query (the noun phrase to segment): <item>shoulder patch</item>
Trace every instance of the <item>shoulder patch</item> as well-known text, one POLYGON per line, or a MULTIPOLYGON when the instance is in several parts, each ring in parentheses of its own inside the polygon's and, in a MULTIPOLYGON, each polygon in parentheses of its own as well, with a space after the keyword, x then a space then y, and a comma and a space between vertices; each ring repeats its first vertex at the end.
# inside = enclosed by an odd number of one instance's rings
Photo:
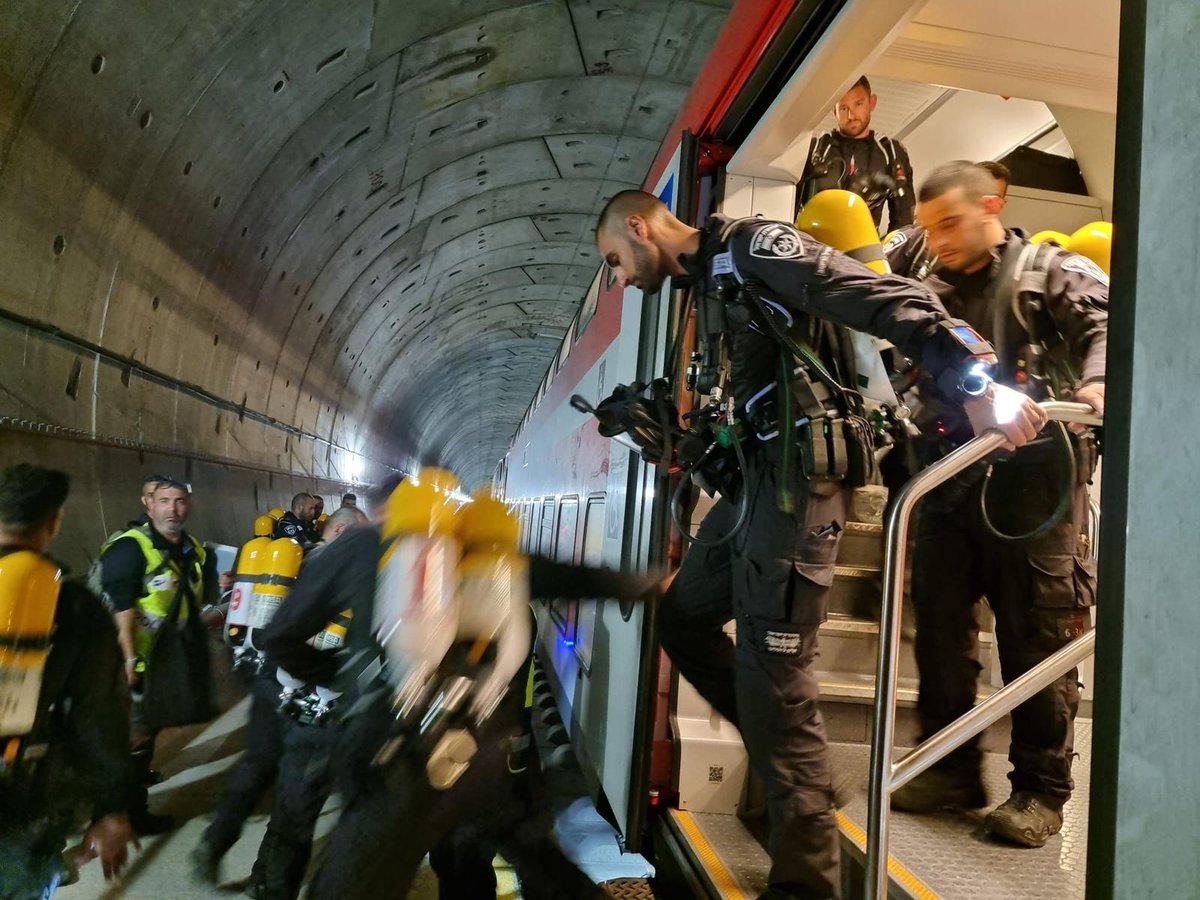
POLYGON ((888 235, 883 245, 883 250, 886 255, 894 252, 903 245, 908 242, 908 234, 901 230, 897 230, 888 235))
POLYGON ((731 253, 728 250, 717 254, 712 258, 711 273, 714 276, 726 274, 733 274, 734 270, 731 253))
POLYGON ((785 259, 803 256, 803 244, 799 232, 793 227, 785 223, 774 222, 759 226, 752 236, 750 243, 750 255, 756 257, 785 259))
POLYGON ((1070 254, 1060 263, 1060 267, 1066 271, 1085 275, 1094 279, 1107 286, 1109 282, 1109 277, 1099 266, 1090 259, 1079 254, 1070 254))

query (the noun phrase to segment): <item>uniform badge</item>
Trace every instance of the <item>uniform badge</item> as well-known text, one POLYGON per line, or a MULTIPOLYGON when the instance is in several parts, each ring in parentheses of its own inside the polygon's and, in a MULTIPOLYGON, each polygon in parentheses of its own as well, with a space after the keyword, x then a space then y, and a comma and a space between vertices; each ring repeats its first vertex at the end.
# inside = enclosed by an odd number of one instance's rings
POLYGON ((908 236, 904 231, 896 230, 889 235, 883 245, 883 250, 886 255, 889 255, 908 242, 908 236))
POLYGON ((1094 279, 1107 286, 1109 282, 1109 277, 1098 265, 1088 258, 1077 254, 1071 254, 1060 263, 1062 270, 1085 275, 1094 279))
POLYGON ((799 232, 791 226, 783 223, 772 223, 760 226, 751 238, 750 251, 752 256, 763 258, 775 258, 784 259, 801 257, 803 253, 803 245, 799 232))
POLYGON ((734 270, 733 266, 731 253, 727 251, 715 255, 712 260, 711 273, 714 276, 726 274, 733 274, 734 270))

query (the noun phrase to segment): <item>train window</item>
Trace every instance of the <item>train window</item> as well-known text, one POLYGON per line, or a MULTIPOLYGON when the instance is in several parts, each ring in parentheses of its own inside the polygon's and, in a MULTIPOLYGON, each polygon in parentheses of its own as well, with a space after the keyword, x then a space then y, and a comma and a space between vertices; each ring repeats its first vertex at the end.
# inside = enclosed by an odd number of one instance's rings
MULTIPOLYGON (((602 566, 605 534, 605 496, 590 497, 585 506, 581 559, 586 566, 602 566)), ((593 639, 599 604, 594 600, 578 601, 575 617, 574 653, 585 671, 590 671, 593 639)))
MULTIPOLYGON (((576 536, 579 512, 579 500, 575 496, 562 499, 560 506, 554 559, 559 562, 568 563, 576 563, 576 536)), ((574 642, 577 614, 577 601, 556 599, 550 605, 551 614, 567 642, 574 642)))
POLYGON ((604 287, 609 288, 615 280, 615 273, 606 265, 602 265, 585 295, 578 317, 574 336, 574 340, 578 340, 583 335, 594 316, 596 312, 602 280, 608 279, 604 287))
POLYGON ((554 520, 555 504, 554 499, 546 499, 542 504, 537 552, 541 555, 548 557, 553 557, 554 520))

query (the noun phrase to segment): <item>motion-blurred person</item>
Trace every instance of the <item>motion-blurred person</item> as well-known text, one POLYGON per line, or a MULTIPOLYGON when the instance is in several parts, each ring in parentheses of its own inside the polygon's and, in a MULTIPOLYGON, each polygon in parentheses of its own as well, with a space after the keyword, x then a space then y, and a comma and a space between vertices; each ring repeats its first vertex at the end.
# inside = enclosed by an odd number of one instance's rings
MULTIPOLYGON (((273 702, 269 713, 275 720, 262 726, 275 726, 278 743, 274 759, 278 774, 274 800, 267 830, 259 849, 247 892, 260 900, 290 900, 298 894, 310 854, 316 822, 333 784, 332 756, 340 735, 334 718, 312 713, 322 701, 314 692, 328 685, 315 683, 304 685, 269 663, 257 680, 262 681, 273 702)), ((366 516, 354 508, 341 508, 329 518, 322 540, 305 559, 297 584, 303 584, 310 567, 347 529, 367 524, 366 516)), ((343 609, 314 640, 315 649, 332 657, 341 649, 348 617, 343 609)), ((244 810, 243 820, 254 804, 244 810)), ((283 608, 292 602, 290 596, 283 608)))
POLYGON ((807 167, 800 184, 798 208, 822 190, 843 189, 861 195, 867 202, 876 226, 880 225, 885 205, 889 214, 888 229, 892 230, 912 223, 915 203, 912 168, 905 148, 899 141, 876 133, 869 126, 878 100, 864 74, 838 102, 833 111, 837 120, 837 128, 814 138, 810 146, 807 167))
POLYGON ((43 555, 59 531, 70 479, 62 472, 19 463, 0 471, 0 676, 0 888, 0 900, 39 900, 53 892, 65 874, 63 850, 82 803, 89 804, 91 821, 79 846, 70 853, 72 866, 100 857, 106 879, 118 875, 127 861, 127 845, 136 841, 126 814, 130 771, 128 694, 112 619, 96 597, 78 583, 63 581, 57 565, 43 555))
POLYGON ((999 162, 989 160, 977 162, 978 166, 986 171, 992 176, 996 195, 1000 201, 997 214, 1002 213, 1006 203, 1006 199, 1011 173, 1007 166, 999 162))
MULTIPOLYGON (((554 839, 552 818, 541 797, 540 768, 529 736, 529 715, 524 703, 528 669, 521 669, 498 708, 475 736, 479 747, 461 779, 444 792, 432 788, 423 762, 402 752, 386 766, 370 762, 385 741, 390 714, 383 690, 365 691, 355 675, 339 675, 336 659, 315 650, 308 642, 344 609, 352 609, 346 645, 352 658, 377 658, 380 652, 372 633, 376 578, 382 552, 379 528, 353 529, 313 561, 304 580, 263 636, 270 656, 295 677, 319 684, 336 683, 347 692, 338 703, 351 711, 337 755, 347 804, 322 858, 308 895, 317 898, 345 897, 348 885, 361 895, 405 896, 421 861, 431 850, 445 897, 495 896, 495 876, 485 871, 497 849, 516 868, 524 898, 597 898, 607 896, 565 857, 554 839), (467 892, 466 883, 482 889, 482 894, 467 892)), ((534 558, 530 571, 532 597, 642 596, 647 579, 603 570, 579 569, 534 558)))
POLYGON ((192 506, 188 486, 171 478, 159 481, 149 500, 149 523, 129 530, 110 545, 101 557, 104 597, 114 611, 120 647, 125 657, 125 675, 132 694, 131 737, 134 782, 129 807, 130 819, 139 835, 158 834, 174 826, 170 817, 151 814, 147 808, 147 791, 156 736, 163 727, 204 721, 216 714, 206 631, 201 621, 201 609, 220 600, 215 556, 210 556, 202 544, 183 529, 192 506))

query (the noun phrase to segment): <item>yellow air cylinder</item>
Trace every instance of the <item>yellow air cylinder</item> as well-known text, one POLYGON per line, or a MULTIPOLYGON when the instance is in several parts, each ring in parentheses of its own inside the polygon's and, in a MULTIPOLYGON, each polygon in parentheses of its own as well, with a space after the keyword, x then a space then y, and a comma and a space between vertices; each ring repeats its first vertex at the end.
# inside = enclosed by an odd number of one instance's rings
POLYGON ((506 506, 485 492, 481 492, 459 512, 459 539, 465 551, 459 566, 459 617, 458 640, 473 643, 468 661, 474 663, 482 659, 487 648, 494 645, 496 652, 490 665, 477 678, 471 707, 478 723, 490 716, 507 691, 512 680, 526 664, 532 639, 528 610, 529 594, 528 560, 519 551, 519 522, 506 506))
POLYGON ((1061 232, 1054 230, 1043 230, 1031 236, 1030 242, 1035 244, 1046 243, 1051 243, 1066 248, 1070 240, 1069 236, 1061 232))
POLYGON ((0 752, 4 753, 0 768, 16 759, 22 737, 32 730, 37 710, 44 667, 49 653, 51 636, 61 583, 61 572, 50 560, 35 551, 19 550, 0 557, 0 752))
POLYGON ((245 543, 239 551, 235 563, 234 581, 225 626, 225 639, 235 649, 243 644, 250 625, 250 616, 254 601, 254 594, 264 573, 267 549, 271 544, 270 534, 274 523, 268 516, 261 516, 255 521, 256 536, 245 543), (260 533, 260 524, 266 522, 268 527, 265 534, 260 533))
POLYGON ((299 543, 290 538, 280 538, 273 541, 265 548, 261 575, 255 590, 249 618, 250 634, 247 639, 252 642, 254 630, 263 628, 269 623, 294 584, 303 559, 303 551, 299 543))
POLYGON ((277 507, 271 509, 266 515, 276 522, 282 518, 285 514, 283 509, 277 507))
POLYGON ((317 533, 321 534, 329 519, 329 515, 324 513, 323 513, 317 517, 314 523, 314 528, 317 533))
POLYGON ((268 515, 261 515, 256 518, 254 524, 254 532, 255 537, 269 537, 273 531, 277 520, 268 515))
POLYGON ((1110 274, 1112 235, 1112 223, 1104 221, 1095 221, 1082 226, 1071 235, 1064 246, 1071 251, 1089 258, 1101 268, 1106 274, 1110 274))
POLYGON ((848 191, 831 189, 819 192, 803 208, 798 215, 795 224, 799 230, 861 262, 881 275, 889 272, 882 245, 867 203, 858 195, 848 191))

